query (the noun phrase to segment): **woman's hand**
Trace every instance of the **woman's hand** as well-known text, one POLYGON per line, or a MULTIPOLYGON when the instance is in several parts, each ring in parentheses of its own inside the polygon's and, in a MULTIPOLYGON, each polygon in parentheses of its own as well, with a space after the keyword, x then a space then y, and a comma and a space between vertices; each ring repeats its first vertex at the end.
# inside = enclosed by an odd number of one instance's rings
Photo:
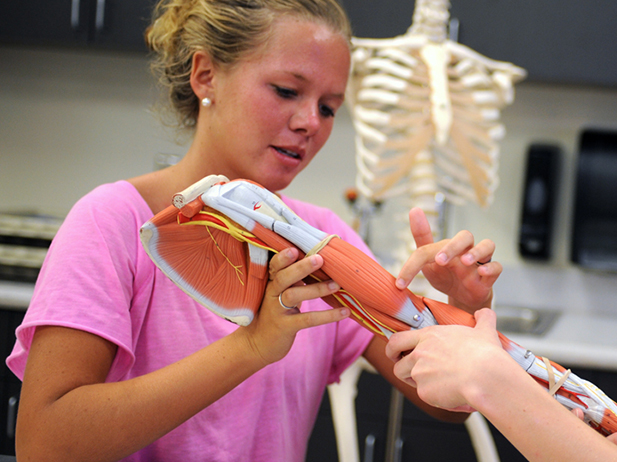
POLYGON ((302 280, 323 266, 323 256, 313 255, 298 261, 299 251, 294 248, 288 248, 273 256, 269 265, 269 279, 258 315, 250 325, 244 328, 248 336, 251 346, 259 357, 267 364, 280 360, 288 353, 299 330, 341 320, 349 316, 349 308, 338 308, 305 313, 301 313, 301 301, 318 298, 335 293, 340 287, 333 280, 306 284, 302 280))
POLYGON ((484 416, 530 461, 565 460, 571 461, 606 460, 616 460, 615 436, 604 438, 598 433, 579 421, 563 406, 531 377, 501 346, 495 326, 497 317, 491 309, 482 309, 475 312, 476 327, 448 325, 433 326, 414 331, 399 332, 391 336, 386 348, 387 355, 396 362, 394 369, 396 376, 417 388, 418 397, 433 406, 455 411, 470 411, 477 410, 484 416))
POLYGON ((470 398, 479 395, 478 390, 489 382, 483 379, 484 372, 491 374, 491 364, 499 366, 508 355, 501 347, 496 329, 496 315, 491 309, 481 309, 475 313, 476 324, 474 328, 453 325, 445 326, 434 326, 392 334, 386 347, 386 355, 395 362, 394 373, 401 380, 417 388, 418 396, 429 405, 450 410, 469 412, 474 410, 470 398))
POLYGON ((495 248, 494 242, 486 239, 475 245, 473 235, 467 231, 461 231, 451 239, 445 239, 435 244, 429 224, 421 208, 413 208, 409 213, 410 227, 418 248, 409 258, 401 270, 396 285, 402 289, 408 286, 413 278, 421 271, 434 288, 448 295, 452 304, 471 313, 480 308, 490 306, 492 299, 492 286, 502 271, 501 263, 491 261, 495 248))

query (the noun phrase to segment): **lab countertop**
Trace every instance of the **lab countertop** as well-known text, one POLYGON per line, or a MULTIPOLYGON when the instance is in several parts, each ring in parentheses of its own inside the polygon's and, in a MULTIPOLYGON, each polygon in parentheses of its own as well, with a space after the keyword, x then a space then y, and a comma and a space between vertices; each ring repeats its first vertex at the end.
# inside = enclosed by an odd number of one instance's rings
POLYGON ((6 309, 25 310, 29 304, 33 294, 34 288, 34 283, 27 283, 7 281, 0 281, 0 307, 6 309))
POLYGON ((505 331, 501 333, 521 346, 531 351, 536 355, 546 357, 566 367, 580 367, 596 369, 617 370, 617 316, 563 312, 549 328, 541 335, 516 334, 505 331))

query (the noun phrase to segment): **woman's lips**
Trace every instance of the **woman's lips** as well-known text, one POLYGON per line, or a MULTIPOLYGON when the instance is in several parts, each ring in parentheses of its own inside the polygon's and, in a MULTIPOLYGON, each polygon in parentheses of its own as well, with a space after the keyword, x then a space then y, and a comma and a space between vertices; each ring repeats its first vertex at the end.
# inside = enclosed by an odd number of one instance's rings
POLYGON ((286 156, 290 157, 294 159, 301 160, 302 158, 301 154, 293 150, 275 146, 272 147, 278 152, 286 156))

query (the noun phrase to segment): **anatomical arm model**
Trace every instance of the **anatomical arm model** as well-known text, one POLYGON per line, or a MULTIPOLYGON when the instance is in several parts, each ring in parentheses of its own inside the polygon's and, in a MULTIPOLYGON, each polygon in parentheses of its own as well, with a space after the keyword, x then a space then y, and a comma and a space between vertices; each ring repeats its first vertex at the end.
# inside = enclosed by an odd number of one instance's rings
MULTIPOLYGON (((347 306, 355 320, 378 335, 389 338, 392 333, 441 324, 459 324, 473 326, 475 322, 472 315, 455 307, 395 287, 395 277, 357 248, 335 236, 327 234, 309 225, 296 215, 274 194, 254 183, 244 180, 229 181, 224 177, 210 175, 175 198, 173 204, 143 225, 140 234, 145 249, 156 265, 176 284, 190 296, 222 317, 241 325, 250 325, 261 304, 267 281, 269 252, 278 252, 294 246, 304 255, 319 253, 324 261, 322 268, 311 275, 307 282, 333 279, 342 289, 323 299, 334 307, 347 306)), ((570 373, 560 366, 534 354, 499 334, 502 346, 519 365, 569 409, 582 409, 588 422, 604 434, 617 432, 617 405, 594 385, 570 373)))

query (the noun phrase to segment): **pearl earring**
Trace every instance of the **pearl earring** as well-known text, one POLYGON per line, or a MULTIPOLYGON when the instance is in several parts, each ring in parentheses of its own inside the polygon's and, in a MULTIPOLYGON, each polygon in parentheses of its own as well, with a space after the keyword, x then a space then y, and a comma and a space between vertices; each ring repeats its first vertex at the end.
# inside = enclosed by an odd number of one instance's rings
POLYGON ((203 98, 201 102, 202 106, 207 107, 208 107, 212 104, 212 100, 210 98, 206 97, 204 98, 203 98))

